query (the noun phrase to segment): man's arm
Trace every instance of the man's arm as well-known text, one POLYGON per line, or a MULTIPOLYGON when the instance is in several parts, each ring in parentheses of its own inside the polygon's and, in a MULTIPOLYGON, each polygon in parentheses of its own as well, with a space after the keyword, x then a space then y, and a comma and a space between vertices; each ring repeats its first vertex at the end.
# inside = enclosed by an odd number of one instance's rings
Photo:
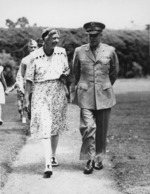
POLYGON ((70 102, 73 103, 75 95, 75 92, 76 86, 80 78, 80 62, 78 56, 78 48, 76 48, 74 54, 72 66, 71 68, 73 69, 71 69, 72 75, 71 84, 69 89, 70 97, 70 102))
POLYGON ((112 57, 110 66, 110 70, 109 75, 112 86, 114 84, 118 76, 119 70, 119 61, 117 55, 115 51, 115 48, 112 54, 112 57))

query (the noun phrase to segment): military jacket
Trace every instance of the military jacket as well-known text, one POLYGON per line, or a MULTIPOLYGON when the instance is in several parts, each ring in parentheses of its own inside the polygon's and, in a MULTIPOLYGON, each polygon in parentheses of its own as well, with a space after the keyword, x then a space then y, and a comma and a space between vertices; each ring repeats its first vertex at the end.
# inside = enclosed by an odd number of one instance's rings
POLYGON ((74 102, 82 108, 85 108, 95 110, 106 109, 111 107, 115 105, 116 101, 114 92, 112 86, 117 78, 118 73, 119 69, 119 65, 118 58, 115 51, 115 48, 111 46, 102 43, 101 42, 97 51, 96 58, 93 54, 90 48, 89 44, 83 45, 75 49, 73 61, 73 66, 74 78, 75 76, 74 82, 76 86, 75 94, 75 98, 74 102))

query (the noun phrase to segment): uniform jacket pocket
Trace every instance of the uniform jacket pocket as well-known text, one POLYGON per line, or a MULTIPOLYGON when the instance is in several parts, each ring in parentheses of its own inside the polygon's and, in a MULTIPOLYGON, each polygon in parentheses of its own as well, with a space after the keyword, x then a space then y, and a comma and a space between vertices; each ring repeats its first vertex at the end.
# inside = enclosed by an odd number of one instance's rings
POLYGON ((103 90, 106 90, 112 87, 111 83, 107 83, 103 84, 103 90))
POLYGON ((79 83, 77 87, 79 89, 88 90, 88 85, 85 83, 79 83))

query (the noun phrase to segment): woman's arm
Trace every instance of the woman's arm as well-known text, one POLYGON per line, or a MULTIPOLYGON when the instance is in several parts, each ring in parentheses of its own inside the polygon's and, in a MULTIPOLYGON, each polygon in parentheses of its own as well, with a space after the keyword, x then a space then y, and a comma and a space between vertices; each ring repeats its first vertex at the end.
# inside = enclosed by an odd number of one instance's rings
POLYGON ((3 72, 1 72, 1 79, 4 89, 5 92, 7 90, 7 86, 6 81, 4 77, 3 72))
POLYGON ((22 77, 25 77, 26 69, 26 65, 22 63, 21 66, 21 73, 22 77))
POLYGON ((9 92, 11 92, 16 89, 17 86, 16 81, 13 86, 5 91, 5 95, 6 93, 8 96, 9 92))
POLYGON ((29 98, 31 92, 32 86, 32 81, 26 80, 25 91, 25 104, 24 105, 27 112, 29 111, 29 107, 30 103, 29 98))

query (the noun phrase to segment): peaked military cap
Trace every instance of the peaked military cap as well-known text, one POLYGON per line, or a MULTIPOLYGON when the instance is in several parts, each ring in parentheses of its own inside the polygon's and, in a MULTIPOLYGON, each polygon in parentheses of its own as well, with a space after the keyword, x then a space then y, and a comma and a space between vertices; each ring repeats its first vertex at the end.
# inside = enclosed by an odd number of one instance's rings
POLYGON ((83 27, 86 31, 88 34, 95 34, 101 32, 105 27, 106 26, 102 23, 96 22, 87 22, 89 23, 85 23, 83 27))

